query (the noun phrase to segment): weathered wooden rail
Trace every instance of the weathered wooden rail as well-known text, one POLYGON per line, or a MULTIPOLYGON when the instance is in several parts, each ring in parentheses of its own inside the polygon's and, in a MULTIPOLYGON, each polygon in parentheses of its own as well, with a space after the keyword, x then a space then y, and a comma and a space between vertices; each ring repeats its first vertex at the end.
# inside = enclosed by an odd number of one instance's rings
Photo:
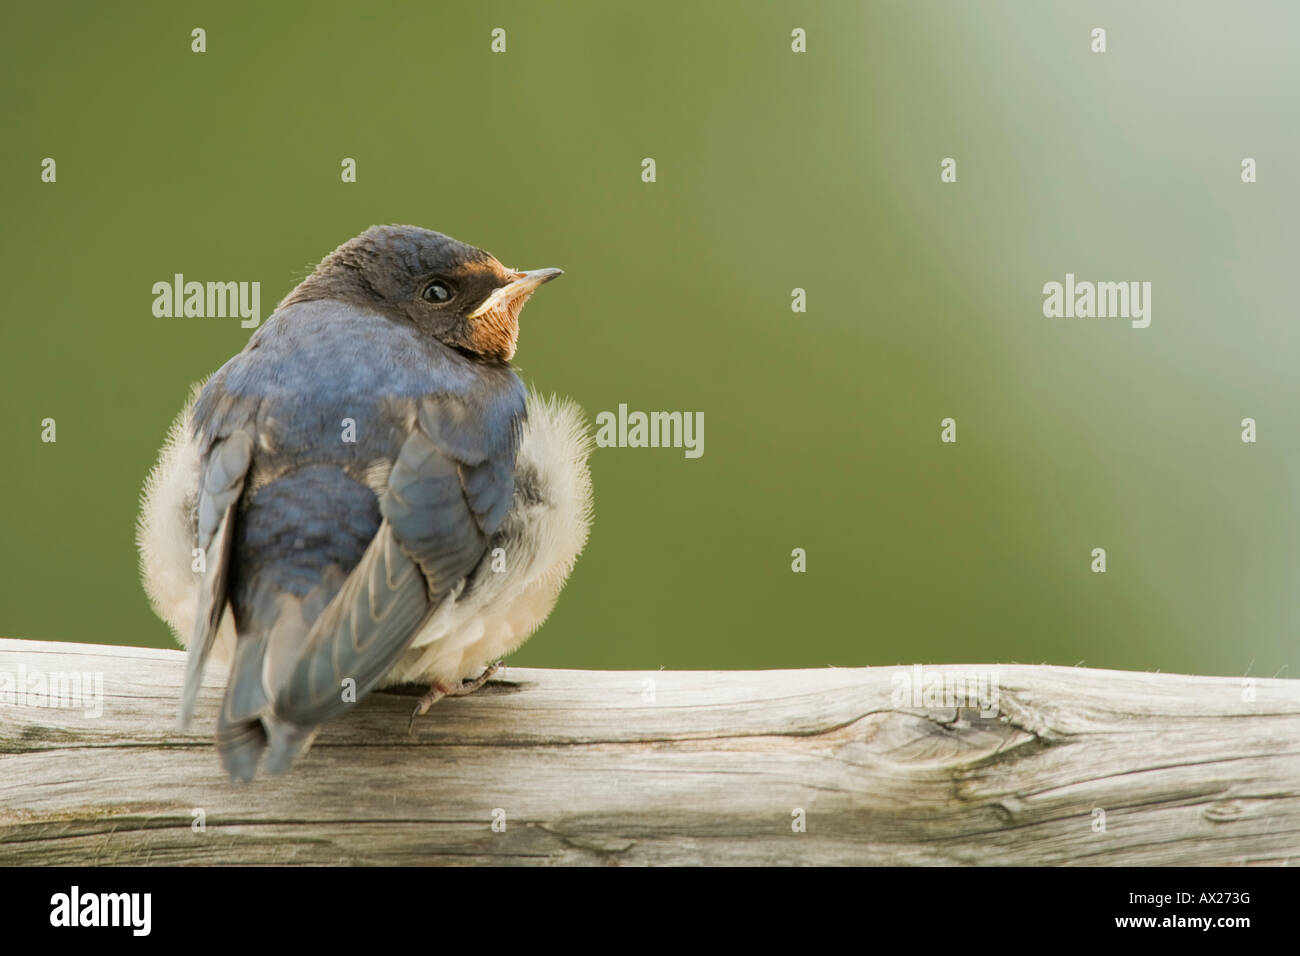
POLYGON ((407 734, 412 695, 376 693, 326 730, 292 774, 239 786, 225 781, 210 740, 222 675, 209 671, 192 733, 174 727, 184 657, 177 651, 0 640, 0 864, 1011 864, 1281 864, 1300 861, 1300 681, 1259 679, 1248 692, 1241 679, 1030 666, 926 668, 928 674, 995 673, 998 717, 896 697, 911 667, 747 672, 590 672, 509 668, 473 697, 443 700, 407 734), (84 699, 77 707, 52 707, 16 685, 20 671, 27 690, 59 674, 102 674, 102 713, 84 699))

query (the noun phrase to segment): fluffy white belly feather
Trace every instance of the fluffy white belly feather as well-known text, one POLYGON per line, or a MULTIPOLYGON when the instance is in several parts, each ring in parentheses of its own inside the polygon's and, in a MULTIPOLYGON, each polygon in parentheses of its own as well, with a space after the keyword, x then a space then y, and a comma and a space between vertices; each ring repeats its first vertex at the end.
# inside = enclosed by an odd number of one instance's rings
MULTIPOLYGON (((454 682, 477 676, 484 667, 518 648, 542 623, 554 607, 560 591, 586 541, 592 516, 591 482, 587 460, 593 443, 581 411, 571 401, 543 397, 530 389, 527 401, 528 417, 517 458, 514 502, 504 522, 492 539, 486 556, 464 584, 445 599, 381 684, 454 682)), ((198 485, 198 450, 192 439, 190 425, 193 401, 201 386, 196 386, 189 402, 176 419, 145 486, 137 532, 143 581, 155 611, 171 628, 180 645, 187 646, 193 630, 201 575, 193 569, 196 544, 194 506, 198 485)), ((212 658, 228 665, 235 645, 233 614, 225 613, 212 658)))

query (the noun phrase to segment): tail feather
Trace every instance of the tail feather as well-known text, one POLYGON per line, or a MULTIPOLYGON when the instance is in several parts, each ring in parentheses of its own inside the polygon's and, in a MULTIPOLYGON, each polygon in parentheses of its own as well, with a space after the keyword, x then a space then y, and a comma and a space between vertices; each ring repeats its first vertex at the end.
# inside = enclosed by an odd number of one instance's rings
POLYGON ((320 585, 302 598, 280 590, 272 576, 263 587, 256 588, 244 607, 247 626, 238 639, 217 728, 217 744, 224 766, 233 779, 250 781, 263 761, 266 772, 279 774, 290 769, 294 761, 308 750, 318 730, 316 723, 296 723, 287 718, 277 703, 284 675, 302 655, 313 622, 345 577, 337 568, 324 571, 320 585))
POLYGON ((295 760, 306 753, 310 747, 320 727, 303 728, 281 720, 269 714, 262 723, 267 733, 269 744, 265 768, 269 774, 280 774, 290 770, 295 760))
POLYGON ((267 735, 260 718, 231 724, 219 723, 216 737, 218 750, 224 767, 232 780, 247 782, 254 778, 263 752, 267 745, 267 735))
POLYGON ((289 771, 296 759, 306 753, 319 730, 318 726, 302 727, 285 720, 276 715, 263 683, 263 666, 267 650, 267 640, 256 636, 242 638, 232 664, 225 697, 217 726, 217 745, 224 767, 232 779, 246 782, 253 779, 264 756, 266 772, 275 774, 289 771))
POLYGON ((268 701, 262 679, 266 640, 260 634, 241 635, 233 658, 217 726, 217 746, 224 766, 233 779, 247 781, 253 778, 268 740, 262 717, 268 709, 268 701))

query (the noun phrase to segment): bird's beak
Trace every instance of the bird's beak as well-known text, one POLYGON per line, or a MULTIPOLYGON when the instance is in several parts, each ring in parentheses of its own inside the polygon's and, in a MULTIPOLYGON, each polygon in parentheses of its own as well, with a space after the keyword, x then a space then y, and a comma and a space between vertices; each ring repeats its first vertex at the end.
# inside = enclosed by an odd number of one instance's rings
POLYGON ((517 315, 518 309, 537 287, 563 274, 563 270, 555 268, 549 268, 522 272, 513 272, 511 281, 495 289, 474 312, 469 314, 469 318, 476 318, 494 311, 506 311, 517 315))

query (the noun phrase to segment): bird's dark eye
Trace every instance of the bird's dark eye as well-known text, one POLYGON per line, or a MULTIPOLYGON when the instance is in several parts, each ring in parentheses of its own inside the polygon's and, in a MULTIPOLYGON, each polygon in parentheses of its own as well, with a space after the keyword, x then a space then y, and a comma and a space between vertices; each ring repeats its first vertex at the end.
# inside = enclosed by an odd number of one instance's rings
POLYGON ((450 286, 442 280, 434 280, 427 285, 422 294, 425 300, 435 303, 444 303, 449 301, 453 297, 454 293, 450 286))

